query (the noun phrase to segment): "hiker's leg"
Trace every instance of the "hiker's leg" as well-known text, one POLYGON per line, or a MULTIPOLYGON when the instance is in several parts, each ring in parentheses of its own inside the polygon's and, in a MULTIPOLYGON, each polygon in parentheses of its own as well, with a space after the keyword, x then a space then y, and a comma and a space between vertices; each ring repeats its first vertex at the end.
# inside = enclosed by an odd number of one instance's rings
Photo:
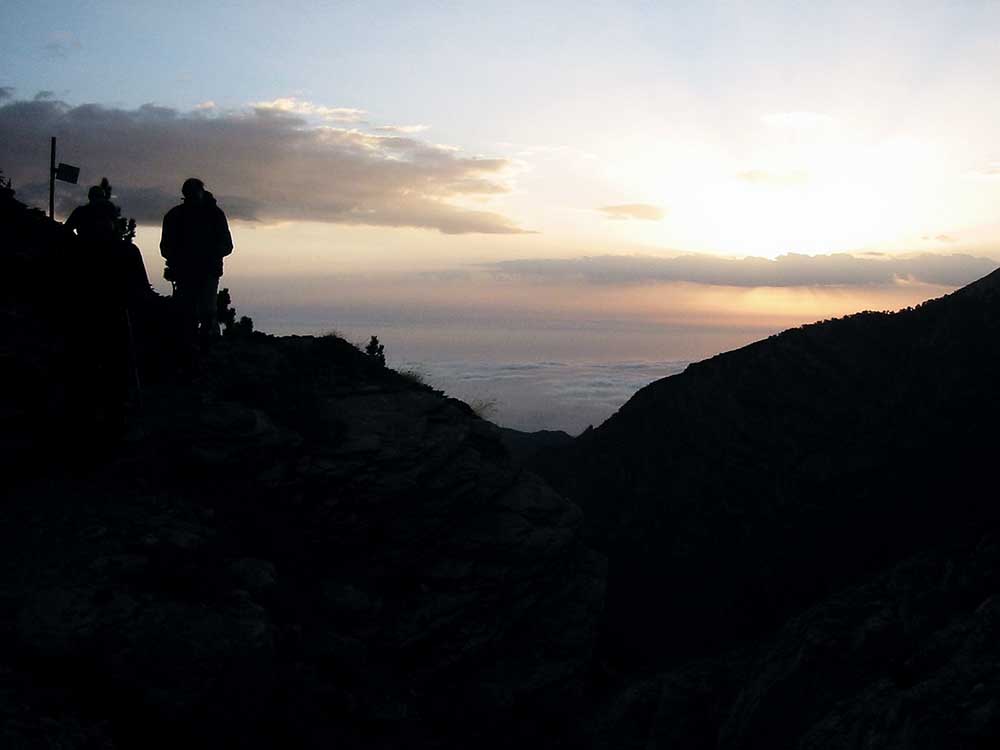
POLYGON ((219 280, 216 276, 204 280, 199 291, 199 311, 200 333, 203 339, 208 338, 217 338, 220 334, 218 320, 218 290, 219 280))
POLYGON ((196 340, 198 324, 198 291, 197 284, 191 280, 185 280, 175 282, 173 296, 183 329, 185 340, 192 343, 196 340))

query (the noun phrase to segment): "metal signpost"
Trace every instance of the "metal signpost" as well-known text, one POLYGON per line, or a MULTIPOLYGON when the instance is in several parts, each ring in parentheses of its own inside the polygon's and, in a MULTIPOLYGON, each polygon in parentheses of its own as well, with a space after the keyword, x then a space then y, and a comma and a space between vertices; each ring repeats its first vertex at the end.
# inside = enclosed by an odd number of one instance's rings
POLYGON ((58 180, 73 184, 77 184, 79 176, 80 168, 73 165, 62 163, 56 164, 56 137, 51 137, 50 162, 49 208, 49 214, 50 218, 54 218, 54 209, 55 181, 58 180))

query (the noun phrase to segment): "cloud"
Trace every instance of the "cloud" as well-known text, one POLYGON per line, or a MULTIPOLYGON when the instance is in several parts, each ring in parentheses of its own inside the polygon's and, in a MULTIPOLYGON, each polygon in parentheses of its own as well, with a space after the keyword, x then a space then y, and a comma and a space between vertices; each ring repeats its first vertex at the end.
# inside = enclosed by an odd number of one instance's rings
POLYGON ((68 58, 71 54, 80 50, 82 46, 80 41, 75 33, 68 31, 53 31, 48 37, 43 47, 46 54, 51 57, 60 58, 68 58))
POLYGON ((257 102, 252 105, 255 109, 260 110, 307 116, 314 116, 328 121, 346 123, 359 123, 363 122, 366 111, 361 109, 340 107, 331 107, 320 105, 294 97, 283 97, 269 101, 257 102))
POLYGON ((910 257, 888 256, 884 258, 860 257, 847 254, 816 255, 786 254, 774 259, 754 257, 731 259, 705 255, 692 254, 671 258, 644 256, 599 256, 565 259, 513 260, 494 263, 487 268, 500 275, 548 281, 582 281, 595 284, 615 284, 669 282, 685 282, 718 286, 760 287, 891 285, 904 281, 950 286, 964 285, 996 269, 997 263, 993 260, 966 255, 923 254, 910 257))
POLYGON ((616 220, 626 220, 631 219, 636 220, 659 221, 665 217, 666 213, 661 207, 647 204, 621 204, 619 205, 611 205, 600 207, 597 210, 603 213, 608 218, 616 220))
POLYGON ((776 187, 790 187, 804 184, 809 181, 809 174, 803 171, 785 172, 773 172, 765 170, 748 170, 737 174, 738 179, 757 185, 776 187))
POLYGON ((940 235, 930 236, 926 235, 921 237, 922 240, 927 241, 934 241, 944 243, 953 243, 957 241, 955 237, 945 234, 938 234, 940 235))
POLYGON ((383 132, 405 134, 414 134, 423 132, 429 129, 429 126, 421 124, 416 124, 412 125, 388 125, 375 127, 374 130, 378 132, 383 132))
POLYGON ((763 115, 760 120, 768 126, 781 129, 800 130, 815 129, 832 125, 836 122, 834 118, 828 115, 810 111, 788 111, 763 115))
POLYGON ((7 86, 0 86, 0 101, 5 101, 5 100, 13 98, 14 94, 14 88, 7 86))
MULTIPOLYGON (((519 233, 523 231, 504 215, 484 210, 471 210, 458 204, 464 199, 478 199, 508 190, 504 180, 510 162, 506 159, 473 157, 410 137, 366 133, 329 125, 312 125, 300 116, 274 109, 227 112, 208 111, 184 112, 148 104, 136 109, 109 108, 96 104, 72 106, 57 100, 15 101, 0 103, 0 166, 14 181, 20 198, 44 202, 49 135, 60 137, 60 159, 81 166, 81 182, 94 183, 106 174, 114 185, 124 214, 144 223, 159 223, 165 210, 178 201, 180 184, 191 175, 201 176, 231 216, 260 222, 307 221, 437 229, 445 233, 519 233)), ((76 200, 78 196, 60 186, 60 195, 76 200)))
POLYGON ((410 361, 402 363, 402 369, 414 369, 426 374, 428 382, 454 396, 471 403, 477 400, 495 401, 497 410, 491 420, 500 425, 522 430, 561 429, 573 434, 581 432, 589 425, 597 425, 609 417, 639 389, 658 379, 683 371, 688 363, 684 361, 665 361, 590 363, 548 361, 538 362, 494 362, 481 359, 477 361, 410 361))

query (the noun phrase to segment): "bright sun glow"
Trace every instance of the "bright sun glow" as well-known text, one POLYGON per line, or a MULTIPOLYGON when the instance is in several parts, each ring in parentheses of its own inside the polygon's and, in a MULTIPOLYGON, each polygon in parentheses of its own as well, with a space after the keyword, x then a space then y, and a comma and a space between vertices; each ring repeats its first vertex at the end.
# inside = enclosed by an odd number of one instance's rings
POLYGON ((849 126, 817 115, 810 119, 768 117, 757 138, 740 152, 701 141, 650 145, 629 144, 636 152, 624 155, 621 144, 607 159, 606 177, 624 193, 643 196, 649 203, 669 208, 667 219, 658 223, 630 222, 614 228, 633 241, 671 248, 681 248, 726 254, 772 257, 789 252, 812 254, 920 247, 921 237, 960 232, 982 223, 985 207, 983 182, 970 179, 948 144, 899 133, 875 136, 852 132, 849 126), (951 185, 947 194, 940 191, 943 184, 951 185))

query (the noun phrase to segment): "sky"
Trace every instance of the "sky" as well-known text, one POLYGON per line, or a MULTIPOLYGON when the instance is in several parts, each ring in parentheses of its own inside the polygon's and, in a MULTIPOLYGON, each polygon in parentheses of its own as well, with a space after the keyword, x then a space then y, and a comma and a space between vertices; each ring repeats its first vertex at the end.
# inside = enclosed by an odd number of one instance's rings
POLYGON ((187 176, 201 176, 230 217, 237 246, 225 275, 238 305, 276 333, 339 330, 355 338, 381 332, 391 360, 471 365, 556 361, 581 364, 691 361, 793 325, 864 309, 896 309, 942 294, 992 270, 1000 256, 1000 104, 994 81, 1000 66, 1000 2, 564 2, 154 2, 6 0, 0 7, 0 165, 24 201, 45 205, 49 135, 59 137, 59 159, 81 166, 81 187, 59 184, 57 214, 84 200, 86 186, 108 175, 123 213, 140 221, 138 242, 160 290, 159 221, 187 176))

